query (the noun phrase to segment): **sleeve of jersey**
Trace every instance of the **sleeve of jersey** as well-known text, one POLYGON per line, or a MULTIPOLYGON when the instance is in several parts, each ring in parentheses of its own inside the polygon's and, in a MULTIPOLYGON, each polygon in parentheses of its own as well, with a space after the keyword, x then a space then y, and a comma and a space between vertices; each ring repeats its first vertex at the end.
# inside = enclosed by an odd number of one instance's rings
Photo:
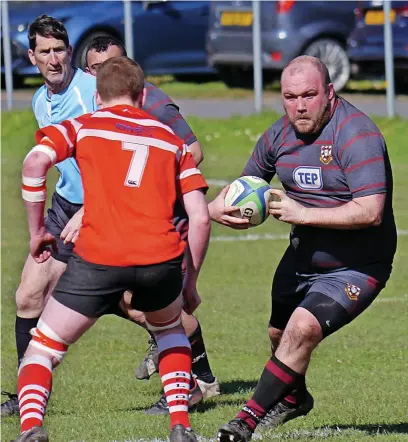
POLYGON ((263 179, 270 182, 275 174, 275 167, 273 159, 271 154, 272 146, 271 147, 269 136, 267 131, 260 137, 253 151, 251 156, 246 165, 243 171, 241 176, 255 176, 263 179))
POLYGON ((160 112, 155 116, 163 123, 168 125, 181 140, 188 146, 197 140, 197 139, 192 130, 179 111, 179 108, 173 103, 168 103, 156 109, 160 112))
POLYGON ((182 194, 188 193, 194 190, 198 190, 200 189, 206 192, 208 188, 206 181, 200 171, 196 166, 193 158, 190 152, 187 151, 187 148, 184 144, 183 153, 180 159, 179 175, 177 176, 179 192, 182 194))
POLYGON ((69 157, 73 156, 75 151, 76 137, 77 134, 75 126, 76 123, 74 119, 70 121, 66 120, 60 124, 45 127, 36 131, 36 140, 38 145, 46 146, 54 150, 56 157, 55 163, 59 163, 69 157))
POLYGON ((367 130, 362 130, 340 141, 340 147, 338 155, 344 172, 346 176, 348 186, 354 198, 362 197, 387 192, 387 166, 388 162, 385 142, 381 134, 377 129, 367 128, 367 130))

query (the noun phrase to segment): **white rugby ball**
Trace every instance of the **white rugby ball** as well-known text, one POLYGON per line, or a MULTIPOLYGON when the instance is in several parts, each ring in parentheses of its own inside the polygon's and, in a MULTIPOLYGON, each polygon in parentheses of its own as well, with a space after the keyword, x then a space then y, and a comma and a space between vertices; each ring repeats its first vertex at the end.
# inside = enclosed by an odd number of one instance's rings
POLYGON ((243 176, 231 183, 225 199, 225 206, 235 206, 240 209, 235 212, 231 215, 241 218, 247 218, 252 226, 256 226, 261 224, 269 217, 269 202, 271 197, 270 190, 271 188, 265 180, 254 176, 243 176))

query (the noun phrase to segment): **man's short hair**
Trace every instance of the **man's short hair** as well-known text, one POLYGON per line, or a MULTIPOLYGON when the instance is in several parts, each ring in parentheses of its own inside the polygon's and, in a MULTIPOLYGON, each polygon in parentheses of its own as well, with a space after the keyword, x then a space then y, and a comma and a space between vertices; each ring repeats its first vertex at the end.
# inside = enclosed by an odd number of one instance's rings
POLYGON ((122 97, 129 97, 135 101, 139 98, 142 93, 144 86, 144 74, 140 66, 128 57, 123 56, 121 57, 114 57, 107 60, 99 67, 97 78, 97 90, 102 100, 107 101, 122 97))
POLYGON ((318 70, 322 77, 326 91, 328 90, 328 86, 331 82, 330 74, 327 67, 323 61, 316 57, 311 56, 307 55, 303 55, 297 57, 289 62, 282 72, 281 76, 281 80, 285 71, 290 70, 294 71, 299 70, 299 71, 303 70, 304 66, 308 64, 313 66, 314 68, 318 70))
POLYGON ((67 31, 63 23, 52 17, 44 14, 38 17, 29 25, 28 29, 28 33, 29 45, 30 49, 34 51, 36 47, 36 35, 47 38, 52 37, 58 40, 62 40, 67 48, 69 47, 69 39, 67 31))
POLYGON ((86 49, 86 53, 85 60, 87 66, 87 58, 89 51, 93 50, 99 53, 107 51, 110 46, 116 46, 120 48, 122 52, 122 56, 128 56, 124 45, 121 41, 110 36, 97 36, 91 40, 86 49))

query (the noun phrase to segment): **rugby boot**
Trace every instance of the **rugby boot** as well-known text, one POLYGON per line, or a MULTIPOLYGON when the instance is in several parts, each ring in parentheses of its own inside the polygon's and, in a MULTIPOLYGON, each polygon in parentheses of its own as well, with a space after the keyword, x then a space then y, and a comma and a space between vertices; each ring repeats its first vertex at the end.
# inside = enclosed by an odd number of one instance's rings
POLYGON ((314 400, 311 394, 307 390, 304 399, 301 403, 297 404, 292 407, 288 406, 281 402, 279 403, 268 412, 259 425, 259 427, 268 428, 275 428, 289 421, 298 417, 307 415, 314 407, 314 400))
POLYGON ((1 404, 1 417, 5 417, 15 415, 19 415, 19 405, 18 398, 17 394, 13 394, 3 391, 0 393, 9 397, 9 399, 1 404))
POLYGON ((253 433, 247 424, 243 420, 239 419, 233 419, 228 423, 220 427, 218 431, 217 440, 219 442, 247 442, 251 440, 253 433))
POLYGON ((170 442, 197 442, 196 436, 195 436, 194 432, 190 429, 191 430, 186 429, 183 425, 179 424, 176 424, 172 429, 170 436, 170 442))
MULTIPOLYGON (((169 409, 166 398, 164 392, 159 400, 159 401, 154 404, 150 409, 145 410, 145 414, 152 415, 160 415, 169 413, 169 409)), ((197 382, 195 381, 194 386, 190 391, 189 398, 189 409, 192 408, 203 400, 203 394, 197 382)))
POLYGON ((138 367, 136 368, 134 373, 136 378, 139 380, 148 380, 154 373, 158 372, 158 359, 159 357, 157 344, 153 338, 149 338, 149 346, 146 355, 138 367))
POLYGON ((30 429, 22 433, 13 441, 11 442, 48 442, 49 440, 47 431, 42 427, 36 426, 35 426, 30 429))
POLYGON ((204 381, 197 377, 196 376, 196 380, 199 387, 202 393, 204 398, 208 398, 220 395, 220 386, 217 378, 215 377, 214 381, 211 383, 204 382, 204 381))

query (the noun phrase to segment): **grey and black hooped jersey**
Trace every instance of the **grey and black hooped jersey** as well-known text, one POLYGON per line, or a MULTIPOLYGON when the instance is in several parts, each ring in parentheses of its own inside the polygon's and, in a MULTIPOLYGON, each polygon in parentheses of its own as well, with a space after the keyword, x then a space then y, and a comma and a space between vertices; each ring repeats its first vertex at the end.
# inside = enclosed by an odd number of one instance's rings
POLYGON ((179 111, 179 107, 160 89, 151 83, 145 81, 146 93, 147 91, 146 100, 142 110, 144 110, 155 117, 163 123, 169 126, 180 139, 188 146, 197 140, 197 139, 192 130, 179 111))
POLYGON ((372 120, 345 100, 337 96, 332 112, 330 120, 320 133, 312 138, 305 138, 296 133, 286 115, 271 126, 258 141, 251 157, 244 169, 243 175, 255 175, 270 182, 274 175, 277 175, 289 197, 307 207, 325 208, 338 207, 356 198, 382 193, 387 193, 382 225, 356 230, 342 230, 300 226, 293 226, 291 236, 291 244, 296 250, 299 271, 308 271, 349 267, 358 268, 377 262, 391 263, 396 249, 396 232, 392 204, 393 185, 391 168, 385 143, 382 135, 372 120))

